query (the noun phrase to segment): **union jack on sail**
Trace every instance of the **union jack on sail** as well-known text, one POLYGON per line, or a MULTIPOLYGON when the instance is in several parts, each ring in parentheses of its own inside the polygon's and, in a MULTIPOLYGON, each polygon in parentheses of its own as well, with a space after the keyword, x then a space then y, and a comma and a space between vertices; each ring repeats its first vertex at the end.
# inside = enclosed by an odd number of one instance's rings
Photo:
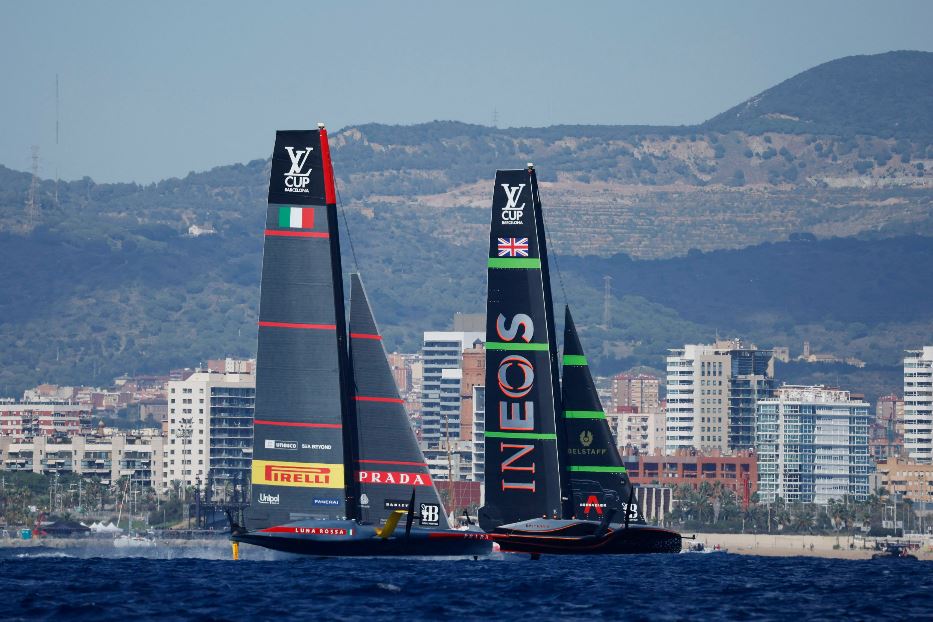
POLYGON ((528 257, 528 237, 523 238, 498 238, 498 257, 528 257))

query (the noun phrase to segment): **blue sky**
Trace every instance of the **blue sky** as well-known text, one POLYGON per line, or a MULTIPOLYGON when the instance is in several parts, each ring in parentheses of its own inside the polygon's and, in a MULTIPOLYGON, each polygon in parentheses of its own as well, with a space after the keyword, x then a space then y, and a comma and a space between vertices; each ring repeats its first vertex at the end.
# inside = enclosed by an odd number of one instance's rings
POLYGON ((700 122, 805 69, 838 57, 903 49, 933 50, 933 3, 916 1, 646 2, 488 2, 484 0, 461 2, 276 2, 118 2, 114 1, 54 2, 41 1, 0 3, 0 164, 20 170, 29 169, 31 144, 40 146, 42 176, 75 179, 87 175, 98 181, 151 181, 268 155, 276 129, 311 127, 321 119, 332 129, 364 122, 410 124, 444 118, 489 125, 497 109, 499 126, 543 126, 555 124, 687 124, 700 122), (60 136, 55 142, 55 74, 60 80, 60 136))

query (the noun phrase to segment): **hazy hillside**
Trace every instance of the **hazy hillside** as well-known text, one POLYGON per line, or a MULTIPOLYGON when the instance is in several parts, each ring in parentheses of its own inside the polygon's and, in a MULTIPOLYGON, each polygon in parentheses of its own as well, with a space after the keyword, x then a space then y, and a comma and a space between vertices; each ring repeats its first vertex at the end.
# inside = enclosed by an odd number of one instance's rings
POLYGON ((852 56, 828 62, 803 72, 759 94, 703 124, 704 128, 721 132, 734 131, 754 132, 771 131, 816 133, 861 134, 888 137, 904 137, 933 136, 933 52, 900 51, 870 56, 852 56))
MULTIPOLYGON (((820 349, 867 359, 872 365, 895 366, 901 348, 931 334, 929 272, 917 267, 931 265, 933 144, 923 127, 929 127, 933 107, 913 110, 909 129, 887 132, 884 127, 899 127, 904 101, 920 94, 901 92, 893 101, 883 92, 865 100, 879 135, 866 134, 849 99, 833 99, 860 87, 854 83, 887 67, 894 76, 909 62, 931 68, 931 54, 895 53, 851 58, 813 68, 824 83, 849 86, 850 91, 824 90, 808 85, 807 72, 767 91, 758 108, 765 116, 780 109, 838 120, 838 132, 822 122, 813 124, 817 132, 763 130, 754 114, 733 115, 732 125, 720 125, 719 117, 700 127, 562 127, 497 129, 442 121, 409 127, 362 125, 332 133, 334 162, 352 241, 388 345, 413 351, 418 346, 421 331, 446 327, 454 311, 482 311, 485 290, 485 251, 493 170, 537 162, 550 235, 563 271, 564 287, 554 286, 561 303, 564 290, 576 309, 587 346, 603 372, 639 363, 658 366, 667 347, 720 335, 741 335, 770 346, 810 340, 820 349), (601 327, 603 275, 613 275, 613 326, 601 327), (801 93, 813 92, 812 110, 801 93)), ((208 357, 253 352, 268 161, 262 159, 152 184, 95 184, 91 179, 57 183, 43 179, 38 192, 42 209, 38 221, 29 221, 24 209, 31 176, 0 167, 0 395, 14 394, 30 383, 104 381, 119 373, 189 365, 208 357), (190 224, 212 225, 217 234, 198 238, 186 237, 190 224)), ((345 243, 345 267, 355 263, 345 243)))

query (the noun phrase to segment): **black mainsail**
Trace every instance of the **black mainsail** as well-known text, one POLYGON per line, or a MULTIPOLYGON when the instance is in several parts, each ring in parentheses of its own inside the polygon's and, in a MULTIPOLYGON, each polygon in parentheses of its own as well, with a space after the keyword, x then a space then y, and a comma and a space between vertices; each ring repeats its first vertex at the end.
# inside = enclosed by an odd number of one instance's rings
POLYGON ((358 467, 356 471, 360 489, 359 504, 362 522, 383 525, 394 511, 408 509, 413 491, 415 495, 414 507, 421 525, 450 529, 447 517, 432 480, 424 457, 419 447, 389 365, 383 344, 359 275, 352 273, 350 307, 350 357, 354 382, 354 396, 359 442, 358 467))
POLYGON ((645 523, 638 509, 634 493, 600 402, 570 311, 568 306, 565 311, 565 322, 563 362, 563 403, 562 424, 566 433, 567 445, 562 459, 569 473, 573 495, 574 517, 601 521, 608 512, 612 512, 616 521, 645 523))
POLYGON ((562 517, 564 512, 560 472, 556 415, 559 410, 559 389, 556 378, 556 350, 553 340, 553 317, 545 287, 548 279, 546 257, 539 232, 540 217, 537 213, 537 182, 533 167, 523 170, 497 170, 494 191, 488 262, 488 275, 485 412, 485 504, 479 514, 481 528, 488 531, 501 525, 533 517, 562 517))
POLYGON ((353 416, 348 396, 348 360, 336 208, 326 129, 277 132, 272 162, 265 231, 259 315, 251 505, 246 528, 256 529, 303 519, 336 519, 354 515, 353 484, 344 467, 352 453, 352 443, 345 443, 344 422, 353 416))

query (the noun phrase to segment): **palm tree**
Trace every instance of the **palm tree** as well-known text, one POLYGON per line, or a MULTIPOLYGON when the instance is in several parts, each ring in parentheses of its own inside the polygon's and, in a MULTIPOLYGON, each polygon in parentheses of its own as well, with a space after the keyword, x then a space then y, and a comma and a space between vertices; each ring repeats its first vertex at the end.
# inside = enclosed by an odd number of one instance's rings
POLYGON ((796 503, 793 508, 791 526, 795 532, 811 532, 815 521, 816 510, 812 503, 796 503))

